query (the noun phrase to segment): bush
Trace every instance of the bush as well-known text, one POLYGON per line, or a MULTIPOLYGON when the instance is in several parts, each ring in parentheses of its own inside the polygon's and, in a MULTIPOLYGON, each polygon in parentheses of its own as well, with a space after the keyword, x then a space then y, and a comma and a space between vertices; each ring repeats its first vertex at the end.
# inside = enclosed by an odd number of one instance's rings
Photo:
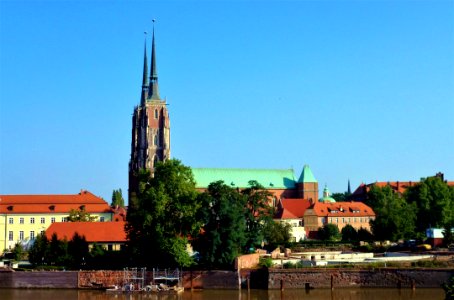
POLYGON ((411 264, 412 267, 433 268, 445 268, 449 266, 447 262, 443 261, 433 260, 421 260, 413 262, 411 264))
POLYGON ((260 257, 259 262, 259 264, 258 264, 260 267, 269 268, 273 266, 273 262, 271 258, 272 257, 260 257))

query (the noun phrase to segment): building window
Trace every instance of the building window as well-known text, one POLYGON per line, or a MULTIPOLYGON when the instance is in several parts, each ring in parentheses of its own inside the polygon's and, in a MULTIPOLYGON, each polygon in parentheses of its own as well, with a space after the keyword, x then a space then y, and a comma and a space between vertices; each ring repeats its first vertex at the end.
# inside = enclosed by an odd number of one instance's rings
POLYGON ((10 224, 14 224, 13 219, 14 218, 9 218, 8 223, 10 224))
POLYGON ((55 217, 51 217, 51 223, 55 223, 55 217))
POLYGON ((40 233, 41 236, 43 236, 45 232, 43 229, 40 233))
POLYGON ((13 231, 9 231, 8 235, 8 239, 9 241, 13 241, 13 231))
POLYGON ((158 144, 158 135, 155 135, 154 138, 154 145, 157 146, 158 144))
POLYGON ((24 240, 24 231, 20 231, 19 234, 19 240, 22 241, 24 240))
POLYGON ((105 221, 105 217, 101 216, 100 218, 100 222, 104 222, 105 221))
POLYGON ((155 109, 154 114, 155 119, 159 118, 158 117, 158 111, 159 110, 155 109))
POLYGON ((342 218, 342 223, 345 223, 345 218, 342 218))
POLYGON ((34 224, 35 223, 35 219, 36 218, 32 217, 30 219, 30 224, 34 224))
POLYGON ((30 240, 34 240, 35 238, 35 232, 34 231, 30 231, 30 240))
POLYGON ((41 221, 40 219, 41 224, 45 224, 45 218, 43 217, 41 217, 41 221))

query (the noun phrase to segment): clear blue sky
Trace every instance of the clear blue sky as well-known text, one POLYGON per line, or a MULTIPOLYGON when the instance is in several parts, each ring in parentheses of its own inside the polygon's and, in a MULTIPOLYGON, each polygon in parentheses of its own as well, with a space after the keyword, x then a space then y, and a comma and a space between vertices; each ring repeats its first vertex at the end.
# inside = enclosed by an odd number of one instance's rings
POLYGON ((0 0, 0 194, 65 194, 87 189, 109 201, 113 190, 121 187, 126 197, 131 133, 131 115, 140 98, 143 56, 144 30, 151 32, 151 19, 156 18, 156 40, 160 91, 170 104, 172 156, 193 167, 294 168, 297 177, 304 164, 309 164, 320 185, 328 184, 332 192, 345 192, 349 178, 354 189, 362 182, 418 180, 442 171, 447 179, 454 180, 454 1, 10 1, 0 0))

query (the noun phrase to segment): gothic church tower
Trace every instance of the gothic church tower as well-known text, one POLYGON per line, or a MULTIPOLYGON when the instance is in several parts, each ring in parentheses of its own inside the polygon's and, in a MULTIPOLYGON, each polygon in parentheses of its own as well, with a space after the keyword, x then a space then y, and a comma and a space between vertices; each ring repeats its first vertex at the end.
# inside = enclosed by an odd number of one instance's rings
POLYGON ((161 98, 159 93, 158 78, 156 60, 154 28, 153 29, 151 57, 150 77, 148 79, 148 63, 147 56, 146 43, 145 41, 144 59, 142 89, 140 105, 135 107, 132 119, 132 132, 131 155, 129 166, 129 199, 137 193, 138 189, 138 183, 137 176, 140 169, 147 169, 153 174, 154 169, 157 162, 166 160, 170 158, 170 123, 166 100, 161 98))

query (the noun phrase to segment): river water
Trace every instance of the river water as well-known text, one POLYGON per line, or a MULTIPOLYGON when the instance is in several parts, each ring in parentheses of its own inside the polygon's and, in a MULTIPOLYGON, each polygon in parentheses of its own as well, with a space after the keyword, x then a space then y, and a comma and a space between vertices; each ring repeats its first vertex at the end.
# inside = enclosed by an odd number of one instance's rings
POLYGON ((328 289, 298 290, 271 291, 261 290, 242 291, 230 290, 220 290, 186 291, 178 295, 136 294, 115 294, 102 291, 76 290, 57 290, 25 289, 0 289, 0 300, 25 300, 29 299, 36 300, 128 300, 202 300, 220 300, 225 299, 248 300, 294 300, 299 299, 322 300, 371 300, 394 299, 403 300, 407 299, 418 300, 431 300, 444 299, 444 291, 441 289, 418 289, 414 290, 408 289, 387 289, 359 288, 351 289, 346 288, 332 290, 328 289))

